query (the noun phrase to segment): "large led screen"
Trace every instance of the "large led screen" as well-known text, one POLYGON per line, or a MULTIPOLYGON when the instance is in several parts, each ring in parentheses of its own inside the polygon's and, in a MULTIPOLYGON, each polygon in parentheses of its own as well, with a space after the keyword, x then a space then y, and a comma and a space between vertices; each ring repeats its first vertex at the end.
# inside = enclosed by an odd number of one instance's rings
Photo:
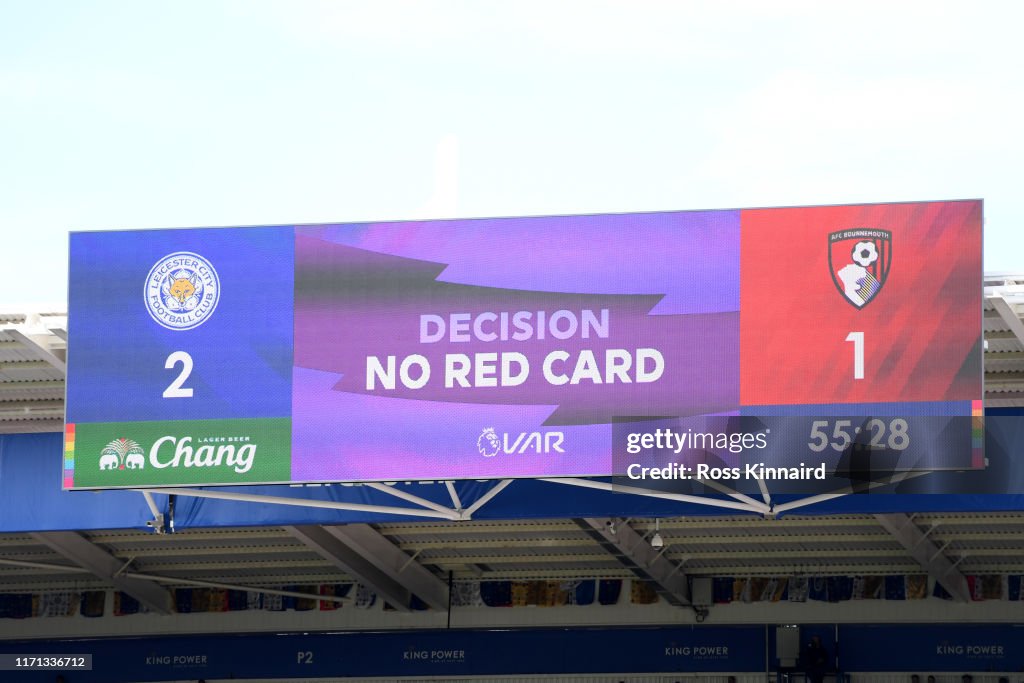
POLYGON ((714 466, 719 474, 753 463, 790 468, 821 466, 831 477, 867 462, 894 471, 978 468, 983 463, 970 422, 981 402, 981 201, 954 201, 821 207, 263 227, 75 233, 71 234, 65 488, 621 475, 714 466))

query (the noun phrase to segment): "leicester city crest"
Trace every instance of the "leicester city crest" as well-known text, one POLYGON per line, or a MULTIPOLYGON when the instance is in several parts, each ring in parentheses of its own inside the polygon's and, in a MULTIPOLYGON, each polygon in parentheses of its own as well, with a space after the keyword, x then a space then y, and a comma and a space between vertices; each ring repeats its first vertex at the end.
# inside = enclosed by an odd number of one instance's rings
POLYGON ((163 257, 151 269, 147 277, 144 289, 145 304, 152 319, 165 328, 173 330, 189 330, 199 326, 210 318, 216 308, 220 295, 220 283, 218 275, 212 264, 203 256, 190 252, 176 252, 163 257))
POLYGON ((867 228, 856 228, 830 233, 828 239, 830 272, 834 283, 840 293, 847 301, 858 309, 863 308, 877 296, 886 282, 892 259, 891 231, 867 228))

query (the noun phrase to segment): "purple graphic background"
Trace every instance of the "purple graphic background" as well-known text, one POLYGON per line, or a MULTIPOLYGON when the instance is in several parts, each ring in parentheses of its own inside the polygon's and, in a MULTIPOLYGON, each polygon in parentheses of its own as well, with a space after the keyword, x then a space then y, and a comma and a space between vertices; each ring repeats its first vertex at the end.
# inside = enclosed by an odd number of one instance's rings
POLYGON ((665 296, 652 314, 701 313, 739 310, 739 273, 740 210, 546 217, 400 222, 297 227, 296 234, 385 254, 448 265, 439 279, 446 282, 531 291, 618 294, 651 294, 665 296))
POLYGON ((293 375, 293 480, 303 481, 473 478, 610 474, 612 470, 610 422, 615 415, 683 416, 732 411, 738 407, 739 211, 717 211, 608 216, 495 219, 296 228, 295 368, 293 375), (609 309, 609 338, 516 341, 420 343, 420 314, 579 310, 609 309), (604 349, 656 348, 665 358, 665 373, 654 383, 549 385, 540 370, 544 357, 554 349, 569 352, 568 373, 581 349, 593 350, 603 371, 604 349), (530 378, 519 387, 444 387, 444 355, 515 351, 528 356, 530 378), (423 389, 366 390, 366 356, 403 358, 417 353, 430 359, 432 377, 423 389), (565 453, 502 453, 486 458, 477 451, 477 438, 486 426, 514 439, 522 432, 563 432, 565 453))

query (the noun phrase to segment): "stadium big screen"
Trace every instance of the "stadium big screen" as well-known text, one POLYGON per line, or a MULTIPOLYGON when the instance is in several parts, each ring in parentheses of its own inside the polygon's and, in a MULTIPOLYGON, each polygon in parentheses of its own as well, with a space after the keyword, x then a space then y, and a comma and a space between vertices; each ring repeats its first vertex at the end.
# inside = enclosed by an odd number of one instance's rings
POLYGON ((893 470, 978 468, 984 465, 970 418, 980 414, 982 397, 981 204, 980 200, 843 206, 292 226, 72 233, 70 245, 69 322, 64 488, 622 475, 632 459, 662 465, 698 456, 725 464, 754 457, 764 462, 823 464, 833 473, 856 448, 893 470), (697 433, 726 438, 673 448, 697 433))

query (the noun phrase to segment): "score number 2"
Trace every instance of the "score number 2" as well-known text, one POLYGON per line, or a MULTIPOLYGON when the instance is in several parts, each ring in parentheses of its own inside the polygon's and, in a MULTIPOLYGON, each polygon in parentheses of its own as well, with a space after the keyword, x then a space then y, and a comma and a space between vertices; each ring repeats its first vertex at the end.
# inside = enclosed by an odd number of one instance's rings
POLYGON ((193 388, 184 386, 193 369, 193 360, 190 354, 184 351, 174 351, 167 358, 165 362, 165 369, 172 369, 179 364, 181 365, 181 370, 178 375, 164 391, 162 395, 165 398, 189 398, 193 397, 193 388))

